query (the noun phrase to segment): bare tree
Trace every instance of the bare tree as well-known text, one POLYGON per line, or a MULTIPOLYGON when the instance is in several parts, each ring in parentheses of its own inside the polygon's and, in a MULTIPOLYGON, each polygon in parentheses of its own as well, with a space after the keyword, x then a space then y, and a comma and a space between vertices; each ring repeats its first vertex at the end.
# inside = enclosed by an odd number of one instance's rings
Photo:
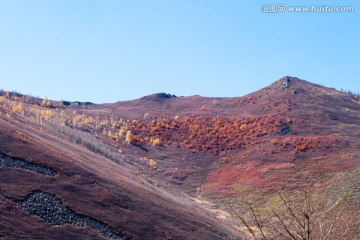
POLYGON ((351 193, 345 193, 337 197, 333 201, 321 198, 318 192, 309 193, 308 191, 301 191, 301 193, 297 192, 292 194, 276 193, 277 197, 277 204, 269 209, 265 211, 244 200, 237 201, 237 204, 228 202, 229 207, 236 217, 250 234, 253 239, 258 240, 278 239, 299 240, 311 240, 313 239, 328 240, 336 233, 337 238, 344 239, 349 232, 355 226, 344 219, 344 214, 352 195, 351 193))

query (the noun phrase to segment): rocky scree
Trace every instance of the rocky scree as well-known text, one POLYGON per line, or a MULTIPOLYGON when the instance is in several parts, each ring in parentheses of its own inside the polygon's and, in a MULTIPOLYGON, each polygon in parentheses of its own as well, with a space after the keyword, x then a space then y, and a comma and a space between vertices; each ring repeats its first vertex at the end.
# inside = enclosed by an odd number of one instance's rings
POLYGON ((27 196, 24 200, 19 200, 15 203, 22 208, 27 214, 38 217, 46 222, 51 225, 59 225, 70 224, 79 227, 89 227, 93 229, 103 236, 110 239, 117 239, 122 240, 129 239, 123 234, 119 234, 112 231, 109 228, 106 224, 90 217, 84 215, 78 214, 74 211, 65 206, 63 202, 58 198, 54 195, 39 190, 35 190, 27 196))
POLYGON ((18 168, 28 170, 40 174, 44 175, 55 176, 57 172, 52 168, 41 165, 42 164, 32 163, 21 159, 5 156, 7 155, 1 154, 0 155, 0 165, 4 166, 8 168, 18 168))

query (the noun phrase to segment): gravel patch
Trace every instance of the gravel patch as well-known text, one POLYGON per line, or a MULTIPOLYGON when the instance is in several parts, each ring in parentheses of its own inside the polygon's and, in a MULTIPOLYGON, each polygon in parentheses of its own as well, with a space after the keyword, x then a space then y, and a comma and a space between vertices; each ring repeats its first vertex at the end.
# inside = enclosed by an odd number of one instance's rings
POLYGON ((71 224, 75 226, 82 227, 88 226, 96 231, 103 236, 110 239, 117 239, 122 240, 129 239, 123 234, 119 234, 114 232, 110 230, 108 226, 104 223, 87 216, 79 214, 65 206, 63 202, 58 198, 54 195, 44 192, 36 190, 29 194, 24 200, 16 201, 16 202, 27 214, 38 217, 45 221, 51 225, 58 225, 71 224))
POLYGON ((9 168, 17 168, 24 169, 44 175, 55 176, 57 172, 52 168, 41 165, 42 164, 32 163, 21 159, 5 156, 7 155, 0 154, 0 166, 2 165, 9 168))

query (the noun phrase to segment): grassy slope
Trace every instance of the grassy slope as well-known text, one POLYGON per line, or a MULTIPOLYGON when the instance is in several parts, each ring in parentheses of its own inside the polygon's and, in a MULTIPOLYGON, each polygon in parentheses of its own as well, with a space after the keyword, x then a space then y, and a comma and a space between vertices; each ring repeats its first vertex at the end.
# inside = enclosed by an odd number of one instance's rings
POLYGON ((37 238, 54 239, 96 239, 102 237, 92 230, 70 226, 50 227, 42 221, 25 215, 12 201, 24 198, 27 194, 34 190, 40 190, 54 194, 61 199, 70 208, 81 214, 87 215, 109 224, 114 231, 123 232, 135 239, 145 239, 164 238, 168 236, 186 239, 198 239, 203 236, 210 239, 225 238, 232 234, 240 234, 236 229, 209 216, 206 211, 194 203, 180 196, 176 196, 161 189, 134 175, 126 169, 101 156, 48 135, 46 131, 40 132, 8 119, 0 118, 0 146, 2 153, 18 157, 33 162, 54 168, 59 173, 54 177, 41 175, 22 169, 11 169, 4 167, 0 167, 1 211, 1 226, 0 235, 15 239, 37 238))
MULTIPOLYGON (((101 105, 71 106, 65 108, 65 118, 72 119, 74 113, 87 119, 107 120, 101 128, 95 128, 91 121, 89 125, 66 122, 71 126, 89 132, 114 152, 117 164, 85 149, 52 137, 45 131, 36 131, 38 125, 34 123, 35 129, 25 127, 27 120, 17 114, 10 119, 2 116, 1 151, 28 159, 33 159, 60 169, 64 176, 60 175, 56 180, 38 176, 42 180, 32 181, 33 175, 20 170, 1 169, 3 178, 8 179, 8 174, 22 174, 18 181, 26 187, 19 191, 17 186, 10 182, 3 186, 3 196, 13 199, 22 197, 32 189, 40 187, 57 195, 79 212, 101 219, 120 231, 124 231, 137 238, 146 232, 151 237, 162 238, 166 232, 189 239, 208 236, 212 239, 219 237, 220 232, 236 232, 218 219, 214 219, 215 215, 231 221, 231 213, 224 203, 225 199, 248 195, 256 202, 280 190, 310 188, 316 185, 330 192, 358 189, 359 185, 360 148, 358 140, 360 129, 360 102, 359 97, 292 78, 288 84, 283 84, 287 78, 283 78, 268 87, 240 98, 205 98, 197 97, 161 98, 156 95, 132 101, 101 105), (110 124, 121 119, 125 120, 126 125, 145 142, 143 146, 147 151, 135 146, 127 144, 123 138, 118 136, 107 137, 100 132, 105 128, 115 134, 121 126, 110 124), (163 146, 151 146, 150 137, 161 139, 163 146), (18 131, 32 137, 30 141, 23 141, 18 131), (146 159, 156 160, 156 170, 152 169, 146 159), (221 137, 215 141, 214 135, 208 135, 214 128, 221 137), (287 127, 291 128, 290 135, 282 135, 281 130, 287 127), (151 118, 160 126, 155 132, 151 118), (246 122, 248 127, 240 130, 240 125, 246 122), (214 125, 213 119, 220 116, 218 123, 214 125), (81 199, 75 192, 86 194, 81 199), (120 148, 123 154, 115 153, 120 148), (74 204, 72 199, 76 199, 79 203, 74 204), (171 127, 161 127, 162 123, 171 127), (221 142, 229 137, 229 142, 221 142), (230 148, 232 142, 238 144, 230 148), (189 134, 194 134, 191 140, 189 134)), ((358 197, 353 200, 349 218, 356 218, 359 214, 358 197)), ((17 211, 6 211, 12 214, 17 211)))

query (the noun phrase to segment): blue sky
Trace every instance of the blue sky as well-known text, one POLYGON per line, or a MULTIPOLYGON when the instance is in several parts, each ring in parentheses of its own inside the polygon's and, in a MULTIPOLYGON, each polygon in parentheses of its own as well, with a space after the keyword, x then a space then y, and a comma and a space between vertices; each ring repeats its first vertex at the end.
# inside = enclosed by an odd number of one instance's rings
POLYGON ((0 0, 0 88, 57 100, 69 100, 90 101, 98 103, 135 99, 156 92, 165 92, 181 96, 194 95, 225 97, 241 96, 266 86, 285 75, 294 76, 331 87, 347 89, 360 93, 360 1, 342 0, 314 1, 282 0, 259 0, 251 1, 233 0, 39 0, 0 0), (308 5, 355 6, 355 11, 351 13, 261 13, 262 5, 284 3, 288 6, 297 6, 308 5))

